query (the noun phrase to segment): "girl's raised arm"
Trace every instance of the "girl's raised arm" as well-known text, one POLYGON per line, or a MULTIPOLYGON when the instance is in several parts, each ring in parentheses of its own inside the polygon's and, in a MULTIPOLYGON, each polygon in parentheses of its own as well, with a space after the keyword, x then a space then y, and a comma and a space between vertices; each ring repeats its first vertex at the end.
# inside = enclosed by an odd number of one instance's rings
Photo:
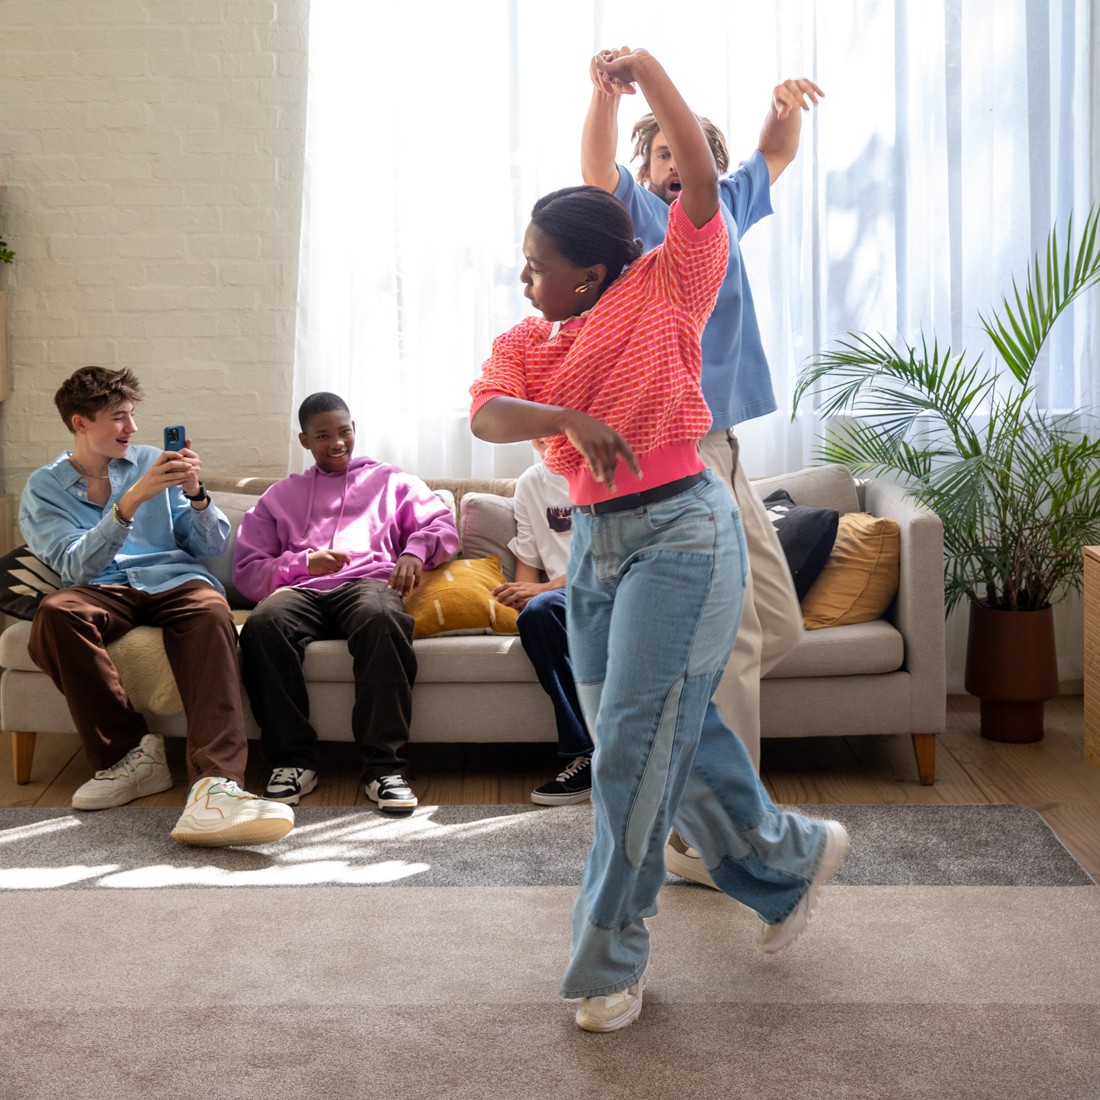
POLYGON ((609 50, 597 55, 594 61, 596 70, 607 78, 613 88, 626 94, 633 94, 635 83, 646 98, 675 161, 682 188, 679 198, 684 212, 698 229, 712 219, 718 208, 718 168, 699 122, 659 62, 647 50, 639 49, 628 52, 609 50))

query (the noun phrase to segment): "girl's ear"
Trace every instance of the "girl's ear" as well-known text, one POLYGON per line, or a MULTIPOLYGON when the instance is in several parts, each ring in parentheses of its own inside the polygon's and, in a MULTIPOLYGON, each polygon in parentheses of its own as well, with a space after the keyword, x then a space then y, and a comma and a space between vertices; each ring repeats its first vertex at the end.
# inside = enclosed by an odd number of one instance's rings
POLYGON ((597 288, 602 285, 607 275, 607 266, 602 264, 592 266, 587 270, 584 277, 585 282, 595 288, 597 288))
POLYGON ((82 414, 76 413, 72 415, 70 423, 74 435, 86 432, 87 428, 86 418, 82 414))

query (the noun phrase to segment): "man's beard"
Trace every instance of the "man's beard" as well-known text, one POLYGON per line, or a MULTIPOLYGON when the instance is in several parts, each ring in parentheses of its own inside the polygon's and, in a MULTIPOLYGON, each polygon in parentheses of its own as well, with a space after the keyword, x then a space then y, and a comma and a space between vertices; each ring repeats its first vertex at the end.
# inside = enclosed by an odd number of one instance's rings
POLYGON ((667 204, 671 205, 675 199, 681 192, 680 188, 674 191, 669 189, 669 181, 659 186, 650 181, 650 190, 658 197, 667 204))

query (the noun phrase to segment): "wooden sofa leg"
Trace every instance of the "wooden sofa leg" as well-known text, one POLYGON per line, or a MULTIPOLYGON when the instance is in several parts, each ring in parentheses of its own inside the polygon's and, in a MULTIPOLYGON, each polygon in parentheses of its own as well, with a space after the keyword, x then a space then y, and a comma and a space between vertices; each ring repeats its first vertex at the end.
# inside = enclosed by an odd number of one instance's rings
POLYGON ((921 785, 934 785, 936 776, 936 734, 915 734, 911 734, 919 778, 921 785))
POLYGON ((19 784, 26 784, 30 778, 36 738, 36 732, 20 731, 12 731, 11 736, 13 771, 15 782, 19 784))

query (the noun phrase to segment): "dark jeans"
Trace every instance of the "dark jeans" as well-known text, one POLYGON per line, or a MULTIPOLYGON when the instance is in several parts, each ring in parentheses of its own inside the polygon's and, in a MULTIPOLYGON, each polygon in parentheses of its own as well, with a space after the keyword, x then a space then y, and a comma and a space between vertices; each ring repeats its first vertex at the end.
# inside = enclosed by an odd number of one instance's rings
POLYGON ((261 732, 263 749, 271 767, 317 768, 316 733, 310 723, 308 694, 302 665, 307 644, 315 640, 345 638, 354 662, 355 693, 351 727, 362 756, 364 782, 404 771, 406 763, 403 753, 410 731, 413 686, 418 665, 412 648, 413 620, 405 611, 401 597, 384 582, 359 578, 327 591, 285 587, 264 599, 247 619, 240 638, 242 678, 261 732))
POLYGON ((566 623, 566 589, 556 589, 538 594, 529 601, 518 617, 518 628, 521 642, 535 670, 541 685, 551 699, 554 708, 558 735, 558 751, 561 756, 569 758, 593 752, 593 745, 585 724, 576 691, 568 649, 566 623))
POLYGON ((210 583, 193 581, 160 593, 150 593, 122 585, 80 585, 63 588, 43 599, 34 615, 28 647, 32 659, 47 673, 64 696, 89 761, 97 771, 118 763, 149 731, 143 716, 132 706, 106 647, 140 624, 162 628, 164 645, 187 717, 187 763, 190 782, 213 775, 243 783, 247 749, 237 671, 235 626, 226 600, 210 583))

